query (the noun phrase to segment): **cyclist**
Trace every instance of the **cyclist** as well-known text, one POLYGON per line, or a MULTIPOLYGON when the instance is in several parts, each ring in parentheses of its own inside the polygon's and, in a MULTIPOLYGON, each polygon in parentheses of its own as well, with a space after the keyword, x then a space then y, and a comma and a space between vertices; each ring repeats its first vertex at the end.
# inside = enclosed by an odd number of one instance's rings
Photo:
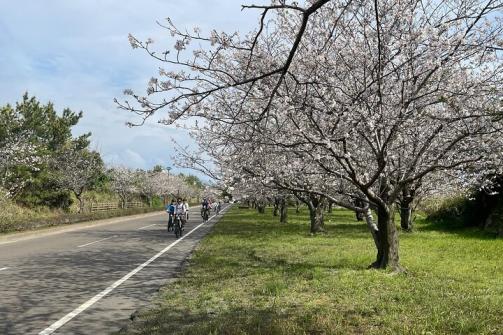
POLYGON ((208 198, 203 198, 203 200, 201 204, 201 217, 204 217, 204 213, 205 211, 209 211, 211 208, 211 203, 208 198))
POLYGON ((178 198, 177 201, 175 208, 176 215, 180 216, 180 218, 182 226, 182 230, 183 230, 187 217, 187 212, 188 210, 184 203, 183 203, 181 198, 178 198))
POLYGON ((184 198, 183 201, 184 207, 185 205, 186 213, 186 220, 189 220, 189 206, 187 201, 188 200, 184 198))
POLYGON ((168 231, 172 230, 173 228, 174 218, 176 206, 175 208, 175 201, 173 198, 170 204, 166 206, 166 212, 167 212, 169 217, 168 220, 168 228, 167 226, 168 231))
POLYGON ((176 199, 175 212, 178 217, 180 217, 180 220, 183 227, 183 223, 185 216, 185 208, 183 205, 182 200, 183 199, 180 198, 176 199))

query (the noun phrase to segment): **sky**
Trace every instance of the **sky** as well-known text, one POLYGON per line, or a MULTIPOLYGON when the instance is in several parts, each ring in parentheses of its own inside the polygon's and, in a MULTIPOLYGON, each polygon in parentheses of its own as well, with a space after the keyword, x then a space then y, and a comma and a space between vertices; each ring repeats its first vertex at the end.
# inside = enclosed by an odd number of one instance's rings
POLYGON ((238 31, 245 33, 255 28, 258 18, 257 11, 241 11, 241 1, 234 0, 0 0, 0 105, 20 101, 24 92, 35 95, 42 103, 53 102, 60 113, 66 106, 75 111, 83 111, 84 117, 74 129, 75 135, 92 131, 92 146, 99 151, 107 164, 149 169, 157 164, 164 166, 173 166, 170 158, 174 153, 171 137, 181 144, 195 146, 193 142, 185 131, 179 128, 159 125, 153 120, 141 127, 127 128, 125 122, 135 120, 132 114, 118 109, 112 99, 124 97, 122 93, 127 87, 139 92, 145 92, 147 82, 157 71, 159 64, 140 51, 131 49, 127 37, 129 32, 143 40, 150 37, 156 41, 167 40, 168 33, 157 25, 156 21, 162 21, 169 16, 180 28, 199 26, 205 33, 215 29, 219 31, 238 31))

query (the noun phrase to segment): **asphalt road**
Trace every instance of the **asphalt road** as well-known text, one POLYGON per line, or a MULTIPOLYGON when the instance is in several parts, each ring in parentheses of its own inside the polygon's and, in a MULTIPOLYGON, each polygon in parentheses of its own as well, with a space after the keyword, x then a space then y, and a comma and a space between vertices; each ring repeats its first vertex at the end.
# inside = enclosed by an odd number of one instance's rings
POLYGON ((192 214, 186 227, 184 238, 177 240, 172 232, 166 232, 167 215, 163 213, 139 218, 125 218, 110 224, 82 227, 69 231, 58 231, 48 234, 29 234, 18 240, 0 240, 0 334, 106 334, 117 330, 126 323, 132 313, 148 303, 161 285, 174 279, 184 261, 203 236, 207 234, 219 216, 202 225, 198 209, 192 209, 192 214))

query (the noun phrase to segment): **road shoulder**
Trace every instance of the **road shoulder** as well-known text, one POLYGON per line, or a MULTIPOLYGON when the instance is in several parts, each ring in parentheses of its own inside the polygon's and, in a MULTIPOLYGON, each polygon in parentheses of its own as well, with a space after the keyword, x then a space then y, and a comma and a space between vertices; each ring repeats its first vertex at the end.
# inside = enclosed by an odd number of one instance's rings
POLYGON ((168 277, 158 282, 158 287, 155 294, 151 296, 148 303, 135 310, 130 316, 129 320, 125 322, 119 331, 112 333, 117 335, 125 333, 134 328, 138 322, 143 322, 137 318, 145 311, 151 310, 156 304, 156 300, 162 292, 163 289, 168 289, 168 287, 178 281, 184 274, 190 265, 195 252, 200 248, 202 242, 213 229, 215 225, 220 221, 225 214, 233 206, 228 205, 217 215, 205 225, 203 236, 189 252, 180 264, 178 268, 168 277))

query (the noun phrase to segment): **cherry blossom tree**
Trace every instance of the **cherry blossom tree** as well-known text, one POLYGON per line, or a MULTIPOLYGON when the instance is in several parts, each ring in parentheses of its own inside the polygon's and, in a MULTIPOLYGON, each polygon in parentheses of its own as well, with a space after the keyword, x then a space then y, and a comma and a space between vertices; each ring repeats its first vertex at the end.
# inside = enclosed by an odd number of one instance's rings
POLYGON ((196 198, 200 196, 201 190, 194 185, 190 185, 187 179, 189 177, 182 175, 173 175, 164 170, 158 171, 147 171, 139 170, 137 180, 139 192, 148 197, 159 196, 189 198, 196 198))
POLYGON ((37 154, 37 146, 28 141, 29 137, 25 134, 12 134, 7 127, 5 128, 3 133, 0 137, 0 188, 3 192, 5 197, 11 198, 15 196, 17 192, 21 191, 28 181, 28 180, 17 178, 12 173, 12 169, 19 165, 25 166, 32 170, 37 170, 37 164, 41 162, 42 158, 37 154))
MULTIPOLYGON (((264 135, 253 141, 239 132, 246 129, 242 126, 234 126, 224 129, 210 122, 207 126, 198 129, 194 135, 200 144, 202 150, 219 163, 221 181, 227 185, 234 185, 238 180, 240 193, 248 189, 248 198, 258 198, 254 193, 267 189, 266 197, 272 200, 279 195, 281 208, 284 216, 286 211, 285 194, 292 194, 306 204, 310 210, 311 224, 311 233, 316 233, 324 230, 323 219, 324 204, 329 201, 339 205, 363 213, 370 213, 369 201, 363 201, 361 207, 354 206, 354 199, 359 197, 347 182, 343 182, 340 178, 335 178, 326 175, 324 171, 305 158, 305 153, 299 152, 295 153, 277 148, 268 140, 260 142, 264 135)), ((366 221, 373 231, 375 227, 371 215, 366 215, 366 221)), ((283 217, 279 221, 283 222, 287 219, 283 217)), ((276 137, 279 133, 275 131, 276 137)))
MULTIPOLYGON (((242 38, 238 33, 213 33, 204 37, 198 28, 192 33, 180 30, 169 21, 165 27, 176 40, 174 50, 157 53, 152 49, 153 40, 142 42, 130 35, 131 46, 140 48, 174 70, 159 69, 159 77, 149 81, 146 97, 127 90, 133 101, 118 102, 119 107, 137 113, 143 120, 164 108, 170 112, 161 122, 167 124, 189 117, 203 118, 225 139, 242 144, 243 140, 255 144, 255 150, 273 147, 269 152, 287 152, 289 161, 296 156, 315 172, 321 171, 330 190, 310 190, 312 194, 331 198, 335 184, 347 185, 349 196, 357 196, 377 210, 377 228, 373 231, 378 252, 373 267, 400 271, 398 235, 393 219, 394 204, 401 196, 404 201, 432 174, 453 169, 464 173, 501 163, 501 120, 494 115, 501 107, 503 65, 501 61, 502 39, 501 1, 495 0, 411 0, 407 1, 387 0, 368 2, 310 0, 303 6, 285 1, 274 1, 268 6, 244 6, 262 11, 258 30, 242 38), (223 132, 242 125, 239 140, 223 132), (208 45, 194 49, 192 42, 208 45)), ((233 147, 222 144, 219 156, 234 159, 233 147)), ((281 185, 294 191, 298 185, 281 185)), ((280 177, 270 180, 279 183, 280 177)))
POLYGON ((163 171, 158 172, 154 171, 146 171, 141 169, 136 171, 135 181, 137 185, 137 189, 140 194, 146 198, 150 207, 152 207, 153 201, 153 196, 162 196, 167 194, 170 185, 169 178, 164 178, 163 179, 164 175, 163 171))
POLYGON ((152 175, 153 179, 154 190, 154 194, 161 196, 166 198, 171 196, 172 197, 175 191, 176 184, 174 181, 176 177, 169 174, 169 172, 163 170, 152 175))
POLYGON ((59 151, 58 156, 54 159, 52 163, 56 172, 57 177, 56 179, 61 188, 73 192, 79 203, 79 213, 83 212, 85 204, 83 196, 84 192, 92 188, 96 183, 98 179, 103 173, 103 163, 99 153, 77 148, 71 146, 59 151))
POLYGON ((9 105, 7 106, 0 108, 0 191, 5 198, 13 198, 29 181, 18 177, 12 172, 17 165, 24 165, 31 169, 36 170, 36 164, 41 158, 36 154, 37 148, 30 140, 30 132, 17 130, 22 121, 22 117, 9 105))
POLYGON ((127 203, 131 198, 134 194, 138 193, 138 189, 137 185, 136 180, 137 175, 135 170, 122 166, 112 167, 108 172, 111 180, 111 189, 118 195, 121 200, 121 208, 125 209, 127 203))

